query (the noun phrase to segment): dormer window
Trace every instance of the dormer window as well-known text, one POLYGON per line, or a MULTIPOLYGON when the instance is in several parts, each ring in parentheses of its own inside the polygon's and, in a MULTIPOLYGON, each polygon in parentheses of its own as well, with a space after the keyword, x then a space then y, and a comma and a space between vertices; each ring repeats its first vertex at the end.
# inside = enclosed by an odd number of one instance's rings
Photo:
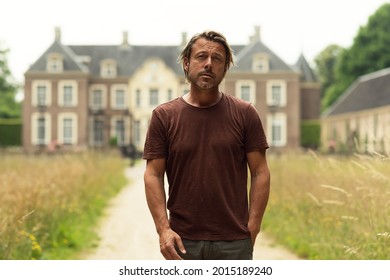
POLYGON ((59 73, 63 72, 63 58, 61 54, 53 53, 51 54, 49 54, 47 60, 47 71, 50 73, 59 73))
POLYGON ((252 66, 252 70, 257 73, 265 73, 269 72, 269 58, 267 54, 263 53, 258 53, 260 54, 256 54, 253 58, 252 66))
POLYGON ((109 59, 101 61, 101 76, 105 78, 113 78, 117 76, 117 65, 116 61, 111 59, 109 59))

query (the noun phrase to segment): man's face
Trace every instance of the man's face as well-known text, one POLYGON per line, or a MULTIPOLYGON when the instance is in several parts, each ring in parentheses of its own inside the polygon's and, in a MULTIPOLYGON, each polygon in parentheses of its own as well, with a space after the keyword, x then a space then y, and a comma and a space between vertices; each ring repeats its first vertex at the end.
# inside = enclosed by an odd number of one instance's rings
POLYGON ((217 88, 221 82, 225 74, 225 70, 226 54, 225 50, 222 44, 215 42, 210 41, 203 38, 201 38, 196 41, 192 47, 190 59, 184 59, 184 68, 188 73, 188 79, 190 83, 199 87, 202 89, 208 89, 217 88))

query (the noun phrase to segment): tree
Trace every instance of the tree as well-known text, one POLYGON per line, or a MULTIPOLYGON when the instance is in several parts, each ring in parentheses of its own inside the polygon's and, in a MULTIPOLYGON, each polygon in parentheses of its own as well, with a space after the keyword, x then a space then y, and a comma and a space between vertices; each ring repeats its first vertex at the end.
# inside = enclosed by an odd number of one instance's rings
POLYGON ((20 103, 16 102, 15 98, 17 91, 18 87, 12 80, 12 76, 8 66, 7 55, 9 50, 0 48, 0 118, 13 118, 20 117, 21 108, 20 103))
POLYGON ((360 27, 351 47, 345 49, 340 53, 335 65, 334 73, 335 77, 335 82, 327 88, 322 101, 325 108, 330 106, 351 84, 355 80, 360 76, 369 73, 385 68, 390 67, 390 54, 389 50, 390 42, 390 3, 386 3, 377 9, 375 13, 369 17, 368 22, 365 26, 360 27))
POLYGON ((316 71, 318 74, 320 81, 322 85, 322 94, 324 94, 331 85, 335 83, 336 79, 335 75, 336 63, 343 49, 340 45, 332 44, 327 47, 316 56, 314 60, 316 67, 316 71))

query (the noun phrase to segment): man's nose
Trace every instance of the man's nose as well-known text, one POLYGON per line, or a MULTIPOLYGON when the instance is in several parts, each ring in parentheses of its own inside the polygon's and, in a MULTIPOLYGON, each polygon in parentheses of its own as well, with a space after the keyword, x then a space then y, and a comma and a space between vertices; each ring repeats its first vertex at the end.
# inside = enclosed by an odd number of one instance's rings
POLYGON ((212 66, 212 61, 211 57, 208 57, 205 62, 205 66, 203 67, 207 68, 211 68, 212 66))

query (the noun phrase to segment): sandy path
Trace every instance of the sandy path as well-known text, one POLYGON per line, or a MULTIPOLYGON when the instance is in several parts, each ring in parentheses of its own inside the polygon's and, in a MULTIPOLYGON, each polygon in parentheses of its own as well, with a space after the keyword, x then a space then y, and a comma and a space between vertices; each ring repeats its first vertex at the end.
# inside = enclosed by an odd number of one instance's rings
MULTIPOLYGON (((130 181, 129 185, 122 190, 111 202, 102 221, 98 232, 101 239, 98 248, 83 258, 93 260, 156 260, 163 259, 159 251, 158 237, 154 227, 153 221, 147 206, 145 198, 143 178, 144 166, 143 162, 135 167, 126 169, 126 175, 130 181)), ((272 260, 283 260, 298 259, 295 255, 283 248, 274 244, 270 238, 261 233, 257 240, 254 252, 254 259, 259 260, 265 259, 272 260)))

